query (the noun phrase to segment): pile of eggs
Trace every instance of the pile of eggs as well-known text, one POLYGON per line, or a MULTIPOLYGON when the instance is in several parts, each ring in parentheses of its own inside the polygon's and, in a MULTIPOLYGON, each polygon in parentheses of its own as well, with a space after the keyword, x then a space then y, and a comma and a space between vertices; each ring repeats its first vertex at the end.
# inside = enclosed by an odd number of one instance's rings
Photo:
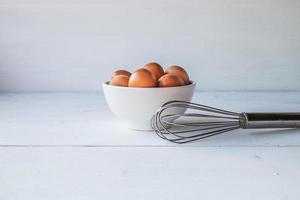
POLYGON ((190 84, 189 76, 185 69, 179 66, 174 65, 169 67, 164 71, 161 65, 157 63, 152 62, 147 64, 142 68, 139 69, 132 73, 128 71, 124 70, 118 70, 113 73, 112 78, 109 82, 109 85, 115 86, 132 87, 141 87, 145 88, 154 87, 173 87, 186 85, 190 84))

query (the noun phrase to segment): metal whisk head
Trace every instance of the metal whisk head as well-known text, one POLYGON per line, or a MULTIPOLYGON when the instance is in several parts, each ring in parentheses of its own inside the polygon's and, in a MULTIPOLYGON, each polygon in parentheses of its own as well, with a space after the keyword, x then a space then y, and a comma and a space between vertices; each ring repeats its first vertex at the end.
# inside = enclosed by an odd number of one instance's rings
POLYGON ((153 117, 151 121, 152 127, 158 136, 166 140, 176 143, 185 143, 193 141, 202 139, 213 136, 242 127, 245 120, 243 114, 228 111, 194 103, 182 101, 172 101, 163 105, 156 113, 153 117))

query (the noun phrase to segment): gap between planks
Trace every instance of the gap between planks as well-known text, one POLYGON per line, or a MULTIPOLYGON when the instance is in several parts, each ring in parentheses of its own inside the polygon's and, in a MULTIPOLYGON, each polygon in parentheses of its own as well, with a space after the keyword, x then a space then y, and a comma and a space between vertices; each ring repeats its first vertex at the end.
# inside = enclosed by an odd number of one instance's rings
POLYGON ((109 147, 107 148, 112 148, 116 147, 117 148, 121 147, 128 148, 149 148, 153 147, 155 148, 159 147, 164 148, 212 148, 210 147, 219 148, 227 147, 230 148, 230 147, 234 148, 238 147, 239 148, 243 148, 243 147, 247 148, 251 147, 258 148, 262 147, 263 148, 269 147, 270 148, 300 148, 300 145, 205 145, 201 146, 197 145, 0 145, 0 148, 50 148, 100 148, 104 148, 109 147))

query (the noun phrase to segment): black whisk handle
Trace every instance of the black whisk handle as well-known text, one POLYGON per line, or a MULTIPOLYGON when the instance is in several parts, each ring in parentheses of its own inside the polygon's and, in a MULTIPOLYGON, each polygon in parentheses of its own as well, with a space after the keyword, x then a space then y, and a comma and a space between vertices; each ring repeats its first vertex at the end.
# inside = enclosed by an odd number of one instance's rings
POLYGON ((240 122, 242 127, 243 128, 247 129, 258 128, 300 128, 300 112, 288 112, 284 113, 242 113, 242 118, 240 122))

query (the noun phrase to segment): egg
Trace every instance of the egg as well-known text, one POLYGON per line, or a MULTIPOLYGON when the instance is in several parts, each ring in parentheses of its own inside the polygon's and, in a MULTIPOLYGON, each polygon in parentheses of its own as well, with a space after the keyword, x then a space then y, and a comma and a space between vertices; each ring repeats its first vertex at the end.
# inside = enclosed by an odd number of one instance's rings
POLYGON ((130 77, 131 75, 132 74, 128 71, 126 70, 118 70, 114 72, 112 76, 112 78, 115 76, 120 75, 124 75, 130 77))
POLYGON ((176 65, 172 66, 171 66, 166 69, 166 73, 168 74, 172 74, 177 76, 181 78, 184 82, 185 84, 189 84, 190 83, 188 74, 185 70, 185 69, 179 66, 174 66, 176 65))
POLYGON ((143 68, 137 70, 130 76, 128 86, 131 87, 156 87, 157 85, 157 81, 155 76, 152 72, 147 69, 143 68))
POLYGON ((170 87, 181 86, 185 85, 184 81, 182 79, 175 75, 170 74, 166 74, 162 76, 158 81, 158 82, 159 87, 170 87))
POLYGON ((129 77, 130 76, 122 75, 115 75, 111 80, 109 83, 109 85, 116 86, 128 87, 129 77))
POLYGON ((155 76, 157 80, 162 76, 164 75, 164 71, 160 64, 153 62, 147 64, 143 67, 151 71, 155 76))

